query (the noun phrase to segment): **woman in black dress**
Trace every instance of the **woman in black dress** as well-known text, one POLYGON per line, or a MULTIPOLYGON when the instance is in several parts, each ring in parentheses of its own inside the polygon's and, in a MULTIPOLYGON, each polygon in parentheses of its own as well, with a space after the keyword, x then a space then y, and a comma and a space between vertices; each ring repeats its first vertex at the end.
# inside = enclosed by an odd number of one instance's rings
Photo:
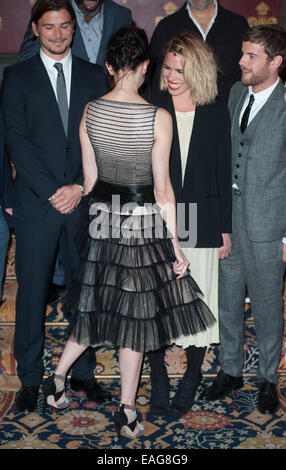
POLYGON ((63 408, 70 405, 64 393, 65 376, 70 366, 88 345, 96 346, 103 344, 119 347, 119 364, 121 379, 121 404, 114 416, 118 431, 123 427, 132 437, 144 433, 143 425, 137 421, 135 405, 136 395, 144 352, 157 349, 178 336, 205 330, 214 320, 211 312, 198 296, 199 288, 187 271, 188 263, 179 246, 176 227, 176 211, 174 195, 169 176, 169 157, 172 138, 172 119, 168 112, 150 104, 140 97, 138 90, 142 84, 148 69, 150 53, 145 31, 137 28, 122 28, 110 40, 107 55, 107 69, 114 82, 114 87, 111 92, 99 99, 87 104, 81 121, 80 134, 84 175, 84 196, 81 202, 83 217, 78 243, 81 260, 78 268, 75 282, 68 294, 65 306, 72 316, 70 337, 54 375, 49 378, 44 387, 48 403, 58 408, 63 408))

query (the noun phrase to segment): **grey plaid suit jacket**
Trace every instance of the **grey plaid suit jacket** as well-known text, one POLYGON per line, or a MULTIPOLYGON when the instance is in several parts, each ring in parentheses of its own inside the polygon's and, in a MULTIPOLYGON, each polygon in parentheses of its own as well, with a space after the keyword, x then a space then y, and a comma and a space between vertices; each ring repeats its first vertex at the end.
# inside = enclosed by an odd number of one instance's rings
POLYGON ((249 240, 260 242, 277 240, 286 235, 286 89, 281 80, 265 104, 250 123, 243 135, 239 127, 239 116, 248 91, 241 82, 237 82, 232 88, 229 100, 229 107, 231 119, 232 147, 232 164, 233 172, 236 176, 241 193, 247 236, 249 240))

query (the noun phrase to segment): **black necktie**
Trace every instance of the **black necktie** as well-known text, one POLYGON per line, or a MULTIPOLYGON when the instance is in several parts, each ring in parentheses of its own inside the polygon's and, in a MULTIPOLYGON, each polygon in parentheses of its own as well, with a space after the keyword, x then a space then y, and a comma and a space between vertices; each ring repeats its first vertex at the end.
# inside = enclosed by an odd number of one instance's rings
POLYGON ((253 105, 255 99, 253 94, 251 94, 249 100, 249 102, 246 108, 242 117, 240 128, 242 133, 244 133, 245 129, 247 128, 250 112, 253 105))
POLYGON ((54 66, 57 70, 58 71, 57 84, 57 97, 59 109, 66 135, 67 135, 68 127, 68 117, 69 113, 68 106, 67 95, 65 78, 64 76, 62 63, 55 63, 54 66))

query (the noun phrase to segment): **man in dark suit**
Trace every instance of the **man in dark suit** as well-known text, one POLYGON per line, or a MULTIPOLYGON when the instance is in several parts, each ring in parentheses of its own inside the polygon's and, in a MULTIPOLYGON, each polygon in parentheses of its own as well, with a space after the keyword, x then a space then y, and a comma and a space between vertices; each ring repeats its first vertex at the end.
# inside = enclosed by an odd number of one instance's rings
MULTIPOLYGON (((38 0, 32 10, 32 29, 40 44, 40 52, 30 59, 6 68, 4 74, 2 102, 8 152, 16 167, 13 208, 16 242, 16 272, 18 283, 18 290, 16 302, 15 353, 18 366, 18 375, 22 384, 16 403, 19 411, 34 410, 43 373, 44 321, 47 292, 59 244, 61 248, 68 283, 77 264, 78 256, 73 241, 79 218, 77 207, 81 199, 83 178, 78 130, 83 110, 87 102, 105 93, 105 78, 101 67, 73 56, 70 49, 75 23, 75 14, 69 0, 38 0)), ((72 390, 84 390, 88 398, 103 402, 109 396, 94 379, 95 356, 90 347, 73 367, 71 384, 72 390)))
MULTIPOLYGON (((70 0, 75 12, 76 18, 76 27, 71 47, 73 55, 93 63, 104 65, 105 61, 107 45, 109 39, 113 33, 121 27, 131 25, 132 21, 132 16, 130 10, 117 4, 110 0, 98 0, 94 1, 86 0, 70 0)), ((47 303, 52 303, 61 298, 65 293, 65 275, 62 263, 62 254, 60 251, 57 257, 53 280, 49 288, 47 299, 47 303)), ((32 37, 32 26, 30 21, 20 49, 19 58, 20 61, 28 59, 37 53, 40 47, 39 42, 32 37)))
POLYGON ((163 57, 163 51, 165 43, 180 32, 189 31, 196 33, 204 39, 213 49, 218 60, 220 71, 218 77, 219 95, 222 99, 227 100, 231 86, 240 78, 240 71, 238 63, 241 53, 241 42, 243 33, 248 29, 248 24, 245 18, 237 14, 222 7, 217 0, 188 0, 177 12, 161 20, 155 29, 151 39, 151 45, 153 57, 155 64, 154 71, 153 86, 158 89, 158 84, 163 57))
MULTIPOLYGON (((106 51, 108 41, 112 34, 121 27, 132 25, 132 15, 130 9, 119 5, 111 0, 98 0, 94 1, 84 0, 70 0, 76 15, 76 28, 71 47, 72 53, 76 56, 88 61, 101 65, 105 64, 106 51)), ((19 57, 20 61, 29 58, 39 51, 39 44, 31 38, 31 22, 29 24, 21 46, 19 57)))

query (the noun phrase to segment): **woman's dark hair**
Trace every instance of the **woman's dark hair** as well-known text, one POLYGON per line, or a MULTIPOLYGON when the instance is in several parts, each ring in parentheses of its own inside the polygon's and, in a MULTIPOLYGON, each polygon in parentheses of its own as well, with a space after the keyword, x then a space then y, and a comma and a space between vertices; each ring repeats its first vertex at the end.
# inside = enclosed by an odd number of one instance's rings
MULTIPOLYGON (((31 11, 31 21, 37 24, 39 20, 46 12, 51 11, 57 11, 63 9, 67 10, 69 13, 73 22, 76 22, 76 17, 75 12, 72 5, 69 0, 37 0, 31 11)), ((36 37, 33 33, 32 38, 36 40, 36 37)))
POLYGON ((109 39, 107 50, 106 61, 113 69, 116 73, 120 70, 128 70, 135 71, 141 63, 147 60, 151 61, 151 53, 147 36, 144 30, 136 27, 122 27, 109 39))

